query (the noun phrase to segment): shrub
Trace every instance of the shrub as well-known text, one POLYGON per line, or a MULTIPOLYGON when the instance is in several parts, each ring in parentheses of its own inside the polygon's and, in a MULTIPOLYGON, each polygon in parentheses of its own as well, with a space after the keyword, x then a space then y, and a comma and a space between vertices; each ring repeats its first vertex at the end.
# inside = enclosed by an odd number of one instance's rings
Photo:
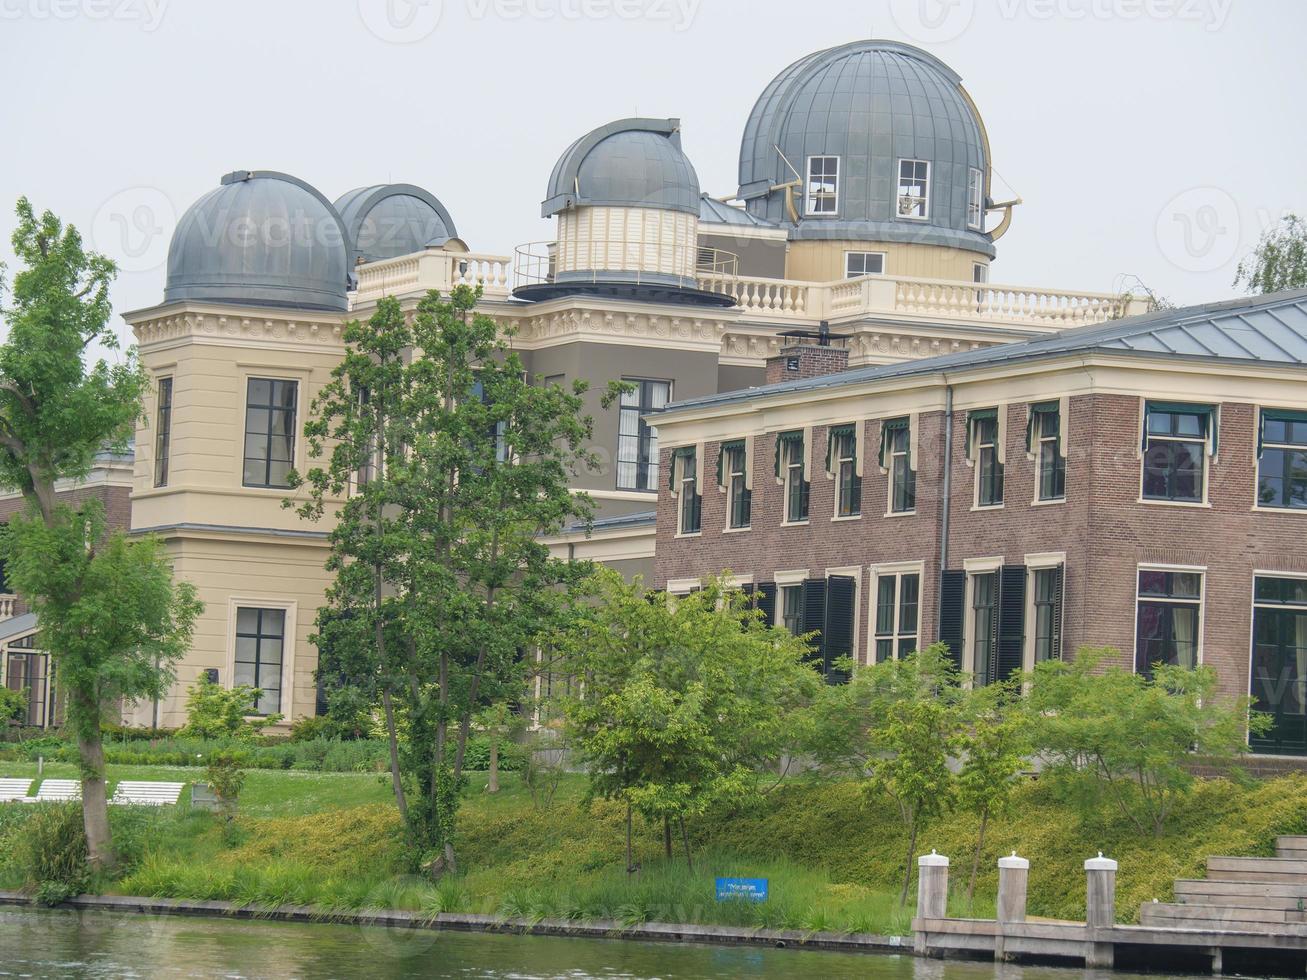
POLYGON ((12 840, 14 866, 22 876, 25 887, 33 891, 38 902, 48 905, 56 905, 85 890, 88 884, 87 865, 87 846, 80 803, 33 805, 30 817, 26 818, 12 840))
POLYGON ((233 738, 247 740, 256 737, 262 728, 280 720, 280 714, 254 719, 248 717, 259 693, 257 689, 241 684, 227 690, 202 675, 199 681, 188 689, 187 709, 188 721, 180 734, 205 738, 233 738))
POLYGON ((18 690, 11 690, 0 686, 0 723, 19 720, 26 711, 28 702, 28 689, 18 690))

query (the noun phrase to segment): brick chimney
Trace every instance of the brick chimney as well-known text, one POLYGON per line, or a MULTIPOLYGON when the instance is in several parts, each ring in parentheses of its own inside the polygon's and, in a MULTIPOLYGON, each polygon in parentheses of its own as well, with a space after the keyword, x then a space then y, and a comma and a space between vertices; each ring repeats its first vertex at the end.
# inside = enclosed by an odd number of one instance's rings
POLYGON ((766 384, 788 381, 807 379, 848 370, 849 352, 842 345, 844 338, 830 334, 828 324, 823 320, 819 332, 793 331, 785 335, 789 341, 777 354, 766 361, 766 384), (840 346, 832 346, 832 340, 836 340, 840 346))

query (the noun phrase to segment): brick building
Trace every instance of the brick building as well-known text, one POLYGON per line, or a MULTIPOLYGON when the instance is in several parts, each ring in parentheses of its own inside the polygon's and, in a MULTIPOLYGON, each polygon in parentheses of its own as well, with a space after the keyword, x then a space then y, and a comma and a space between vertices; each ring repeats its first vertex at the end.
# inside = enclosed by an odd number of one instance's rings
POLYGON ((1213 665, 1227 694, 1251 693, 1275 718, 1275 729, 1253 747, 1262 752, 1307 753, 1307 290, 1127 318, 1011 345, 822 375, 815 359, 839 366, 828 350, 794 347, 772 361, 797 380, 671 404, 657 419, 667 479, 659 498, 654 584, 676 593, 726 569, 755 591, 769 616, 797 631, 821 630, 819 650, 827 662, 846 652, 865 664, 943 639, 961 667, 982 683, 1084 647, 1111 646, 1138 671, 1158 662, 1213 665))

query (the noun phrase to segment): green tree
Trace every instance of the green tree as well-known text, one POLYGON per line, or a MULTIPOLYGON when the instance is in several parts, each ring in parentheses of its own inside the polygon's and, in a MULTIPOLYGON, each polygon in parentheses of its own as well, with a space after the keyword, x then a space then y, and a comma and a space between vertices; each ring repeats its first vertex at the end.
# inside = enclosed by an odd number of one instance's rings
POLYGON ((281 721, 281 714, 250 718, 260 690, 248 685, 237 685, 229 689, 213 682, 204 674, 188 689, 187 706, 187 723, 178 734, 206 739, 225 739, 252 740, 268 725, 281 721))
POLYGON ((453 833, 472 718, 486 706, 521 693, 525 668, 522 655, 565 609, 589 566, 553 559, 539 537, 591 515, 590 499, 568 489, 574 471, 595 461, 585 447, 592 434, 592 420, 582 415, 585 384, 577 380, 570 389, 532 384, 492 318, 473 312, 481 291, 457 286, 446 301, 433 291, 420 301, 409 323, 394 300, 383 300, 369 322, 348 324, 346 356, 316 400, 306 429, 312 456, 325 462, 303 475, 311 497, 299 512, 310 520, 335 510, 330 568, 335 574, 325 614, 319 617, 324 671, 375 691, 381 701, 391 748, 393 790, 419 861, 434 871, 456 868, 453 833))
POLYGON ((1084 813, 1091 814, 1106 796, 1141 833, 1160 835, 1175 806, 1189 792, 1194 780, 1189 763, 1195 753, 1212 762, 1228 762, 1248 749, 1246 731, 1263 731, 1267 716, 1251 711, 1252 699, 1245 697, 1226 698, 1219 694, 1217 674, 1208 665, 1192 669, 1162 664, 1154 665, 1151 677, 1104 663, 1121 657, 1113 648, 1079 650, 1073 662, 1050 661, 1037 665, 1030 690, 1034 748, 1046 761, 1046 774, 1080 790, 1084 813))
POLYGON ((632 811, 663 827, 664 851, 671 857, 671 825, 679 825, 687 861, 691 860, 685 821, 720 805, 739 805, 757 798, 778 761, 803 735, 803 713, 822 686, 818 675, 807 662, 808 644, 785 630, 767 626, 740 591, 727 588, 723 580, 710 580, 701 591, 673 598, 646 592, 639 581, 626 585, 614 571, 602 570, 596 574, 597 594, 555 642, 564 662, 584 684, 584 693, 565 704, 567 732, 586 765, 590 794, 627 804, 627 867, 632 868, 630 822, 632 811))
POLYGON ((918 835, 927 820, 952 807, 956 792, 956 780, 947 763, 959 753, 964 725, 964 694, 960 678, 944 644, 935 644, 910 656, 857 669, 850 683, 824 692, 810 744, 814 755, 827 769, 863 780, 863 792, 870 798, 888 795, 896 807, 906 835, 905 865, 899 902, 906 903, 918 835))
POLYGON ((1292 213, 1284 216, 1278 224, 1265 232, 1251 254, 1239 263, 1233 285, 1245 287, 1249 293, 1267 294, 1283 290, 1307 288, 1307 221, 1292 213))
POLYGON ((16 690, 5 688, 0 688, 0 723, 20 721, 26 714, 30 693, 28 689, 16 690))
POLYGON ((1029 722, 1017 681, 974 688, 963 699, 966 722, 959 740, 963 761, 956 779, 958 807, 979 817, 979 825, 967 890, 968 904, 972 901, 987 829, 991 819, 1006 812, 1011 803, 1013 793, 1030 763, 1029 722))
POLYGON ((99 450, 127 448, 133 436, 145 379, 131 352, 112 367, 102 360, 87 369, 84 353, 93 342, 112 350, 118 345, 110 327, 108 286, 116 271, 108 258, 84 250, 79 233, 47 211, 38 218, 27 200, 20 198, 12 244, 23 269, 16 274, 3 316, 9 332, 0 348, 0 482, 23 493, 29 512, 12 520, 10 532, 0 544, 10 581, 40 618, 42 645, 50 652, 67 704, 68 720, 77 737, 82 776, 83 813, 89 864, 98 869, 114 863, 107 810, 101 726, 121 702, 163 695, 172 679, 172 666, 187 647, 200 606, 189 584, 173 585, 170 564, 158 539, 128 540, 120 533, 106 535, 103 508, 93 501, 76 510, 56 502, 55 482, 86 476, 99 450))

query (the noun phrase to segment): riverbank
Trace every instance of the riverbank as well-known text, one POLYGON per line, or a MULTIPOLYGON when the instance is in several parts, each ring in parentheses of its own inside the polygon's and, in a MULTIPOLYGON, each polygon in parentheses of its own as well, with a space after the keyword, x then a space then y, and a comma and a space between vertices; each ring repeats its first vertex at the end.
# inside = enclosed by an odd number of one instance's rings
MULTIPOLYGON (((533 796, 512 776, 504 776, 501 794, 484 793, 484 776, 473 779, 458 827, 461 873, 434 883, 409 873, 403 862, 400 826, 383 779, 374 774, 251 772, 234 832, 225 834, 218 818, 183 806, 140 816, 141 849, 135 865, 99 888, 109 894, 232 904, 252 908, 311 908, 318 917, 383 909, 429 917, 452 914, 518 922, 611 923, 624 929, 660 921, 729 929, 890 936, 908 933, 911 913, 896 906, 905 842, 896 816, 888 807, 867 802, 857 786, 845 783, 786 784, 749 812, 717 815, 692 825, 693 869, 680 854, 664 859, 659 829, 636 824, 637 875, 627 876, 623 861, 624 811, 613 804, 584 802, 584 781, 568 776, 550 802, 533 796), (770 878, 772 896, 765 903, 716 902, 712 881, 717 874, 770 878)), ((924 829, 918 850, 936 849, 954 859, 952 913, 992 916, 996 857, 1015 849, 1031 860, 1029 912, 1033 916, 1083 918, 1083 859, 1101 850, 1120 860, 1117 913, 1121 922, 1133 921, 1144 901, 1169 899, 1174 878, 1199 876, 1207 854, 1271 854, 1276 834, 1307 833, 1307 778, 1293 776, 1244 786, 1223 780, 1203 781, 1174 814, 1163 836, 1149 838, 1109 809, 1087 819, 1044 784, 1024 785, 1010 813, 990 822, 972 904, 964 897, 978 822, 964 814, 937 820, 924 829)), ((194 779, 195 771, 148 767, 110 767, 110 779, 194 779)), ((0 811, 0 887, 22 887, 4 860, 5 816, 0 811)), ((33 775, 5 763, 0 775, 33 775)), ((47 777, 74 774, 47 766, 47 777)))

